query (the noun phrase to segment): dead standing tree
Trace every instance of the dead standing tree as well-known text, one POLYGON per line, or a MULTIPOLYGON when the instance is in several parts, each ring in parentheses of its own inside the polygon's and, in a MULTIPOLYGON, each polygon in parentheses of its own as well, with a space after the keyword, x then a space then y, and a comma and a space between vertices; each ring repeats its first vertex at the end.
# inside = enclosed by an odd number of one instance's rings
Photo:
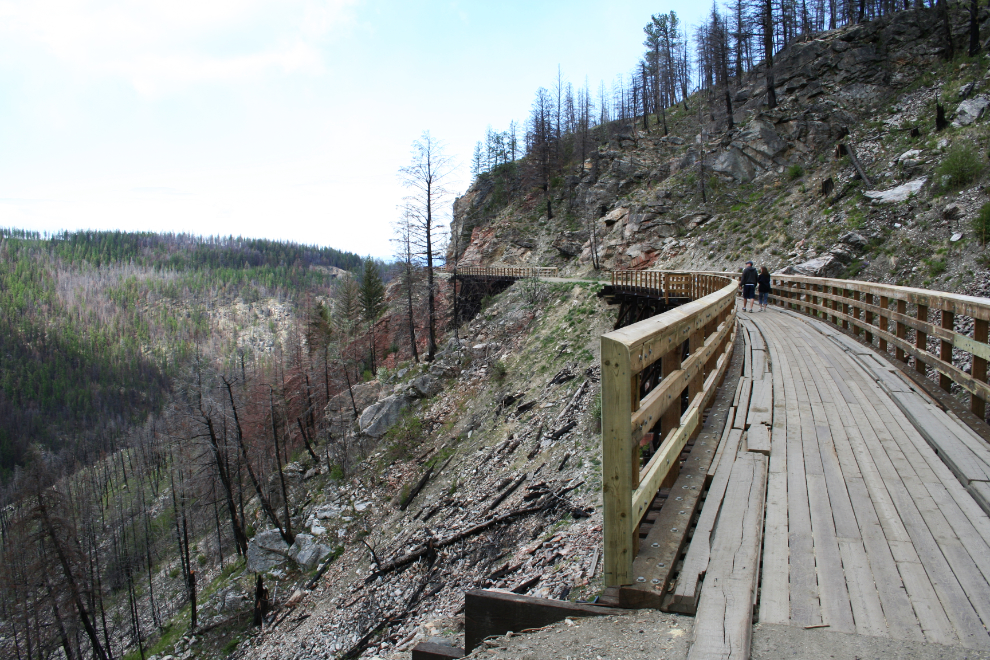
POLYGON ((412 242, 418 257, 425 262, 427 278, 427 295, 429 340, 426 361, 432 361, 437 349, 437 331, 436 291, 434 272, 434 260, 442 259, 440 234, 443 230, 438 211, 450 195, 444 184, 454 168, 453 159, 446 154, 444 144, 425 131, 421 138, 413 142, 411 163, 399 170, 402 184, 413 191, 405 200, 404 211, 409 216, 412 242))

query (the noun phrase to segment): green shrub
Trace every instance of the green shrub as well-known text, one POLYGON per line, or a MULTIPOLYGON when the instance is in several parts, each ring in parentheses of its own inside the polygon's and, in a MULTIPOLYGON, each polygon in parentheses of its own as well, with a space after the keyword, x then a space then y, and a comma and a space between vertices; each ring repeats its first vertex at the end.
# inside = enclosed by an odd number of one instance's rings
POLYGON ((974 216, 971 222, 974 233, 982 245, 986 245, 990 235, 990 201, 982 206, 978 214, 974 216))
POLYGON ((983 168, 983 161, 976 149, 971 144, 967 143, 952 147, 936 170, 940 185, 947 190, 953 190, 961 188, 974 181, 980 174, 983 168))
POLYGON ((412 410, 407 410, 397 424, 388 430, 384 438, 388 443, 388 449, 385 459, 389 462, 396 460, 404 460, 408 458, 413 450, 421 443, 424 433, 422 422, 412 410))
POLYGON ((505 378, 508 372, 507 367, 504 362, 500 360, 494 363, 492 367, 491 374, 492 379, 497 382, 502 382, 505 378))
POLYGON ((945 259, 932 258, 922 260, 927 266, 928 273, 931 277, 935 277, 939 276, 945 272, 947 268, 947 263, 945 259))
POLYGON ((787 170, 787 175, 790 180, 794 180, 804 176, 804 171, 803 167, 799 164, 794 164, 789 166, 787 170))
POLYGON ((329 475, 330 479, 336 481, 340 481, 344 479, 344 471, 342 466, 336 464, 331 466, 329 475))

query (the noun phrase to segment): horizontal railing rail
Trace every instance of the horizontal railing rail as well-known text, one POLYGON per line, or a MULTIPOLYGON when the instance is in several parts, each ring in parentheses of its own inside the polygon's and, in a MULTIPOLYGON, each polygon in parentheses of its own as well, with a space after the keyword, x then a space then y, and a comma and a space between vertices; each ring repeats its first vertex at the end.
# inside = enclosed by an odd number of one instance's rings
POLYGON ((668 302, 671 297, 698 299, 723 287, 727 278, 738 277, 738 273, 658 271, 621 270, 612 272, 612 287, 616 292, 639 293, 663 299, 668 302))
POLYGON ((985 420, 987 402, 990 398, 990 387, 987 383, 987 364, 990 357, 988 330, 990 323, 990 299, 905 287, 858 281, 774 274, 771 278, 773 292, 770 298, 774 303, 821 319, 849 331, 884 354, 892 352, 895 359, 907 363, 913 356, 915 370, 926 377, 930 368, 937 373, 939 387, 950 393, 954 383, 970 394, 970 412, 985 420), (973 318, 973 337, 954 330, 958 316, 973 318), (955 365, 952 349, 966 353, 972 366, 968 373, 955 365), (936 352, 931 352, 928 339, 936 338, 936 352))
MULTIPOLYGON (((555 267, 498 266, 489 266, 485 267, 473 266, 457 267, 457 274, 463 276, 501 277, 508 278, 558 277, 559 269, 555 267)), ((453 267, 448 267, 448 272, 453 272, 453 267)))
POLYGON ((688 297, 694 300, 653 317, 601 336, 603 440, 604 564, 606 587, 632 583, 632 568, 638 543, 638 525, 688 440, 700 431, 704 410, 711 404, 714 394, 725 373, 732 354, 736 323, 735 302, 738 285, 731 274, 707 274, 652 271, 620 271, 613 273, 613 287, 642 295, 688 297), (658 427, 662 443, 644 467, 640 467, 639 445, 645 434, 658 427), (642 395, 640 377, 648 367, 655 367, 658 361, 663 376, 650 391, 642 395), (681 400, 686 389, 689 405, 682 415, 681 400))

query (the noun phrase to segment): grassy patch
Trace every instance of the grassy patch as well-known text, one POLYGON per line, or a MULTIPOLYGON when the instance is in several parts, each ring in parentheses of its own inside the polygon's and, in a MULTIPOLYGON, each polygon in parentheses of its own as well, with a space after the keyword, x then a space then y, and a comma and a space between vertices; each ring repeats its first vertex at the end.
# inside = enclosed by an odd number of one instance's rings
POLYGON ((982 171, 984 166, 983 159, 974 147, 969 142, 952 147, 936 170, 938 177, 939 185, 945 190, 957 190, 976 180, 982 171))
POLYGON ((971 226, 976 238, 980 241, 981 245, 985 246, 990 235, 990 201, 982 206, 978 213, 973 218, 971 222, 971 226))

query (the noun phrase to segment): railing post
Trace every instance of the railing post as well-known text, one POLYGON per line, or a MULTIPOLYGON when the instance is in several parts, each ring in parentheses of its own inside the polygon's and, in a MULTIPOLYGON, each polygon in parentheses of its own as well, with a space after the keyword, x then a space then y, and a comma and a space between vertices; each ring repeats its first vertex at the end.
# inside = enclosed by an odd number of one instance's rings
MULTIPOLYGON (((840 310, 844 315, 848 317, 850 312, 850 306, 848 302, 843 301, 841 304, 840 310)), ((842 298, 849 298, 851 294, 850 290, 843 288, 841 294, 842 298)), ((842 319, 842 329, 848 330, 850 326, 848 319, 842 319)))
MULTIPOLYGON (((927 353, 927 333, 919 329, 916 332, 915 346, 921 353, 927 353)), ((928 306, 919 304, 917 307, 917 316, 918 320, 924 323, 929 323, 928 314, 929 310, 928 306)), ((923 376, 926 376, 926 363, 917 357, 915 359, 915 370, 923 376)))
MULTIPOLYGON (((866 293, 863 295, 864 305, 875 305, 877 297, 870 293, 866 293)), ((869 310, 864 310, 865 322, 867 326, 872 327, 874 323, 873 312, 869 310)), ((867 329, 865 332, 865 341, 872 346, 873 340, 873 333, 867 329)))
MULTIPOLYGON (((943 339, 940 343, 940 359, 944 362, 950 365, 952 364, 952 343, 943 339)), ((950 312, 943 309, 941 312, 941 327, 951 332, 954 332, 954 312, 950 312)), ((946 375, 939 373, 939 380, 940 387, 947 392, 951 391, 952 379, 946 375)))
MULTIPOLYGON (((852 317, 858 321, 861 321, 861 308, 859 304, 861 295, 859 290, 851 290, 852 297, 855 302, 852 307, 852 317)), ((853 323, 853 332, 856 337, 858 337, 862 331, 859 323, 853 323)))
MULTIPOLYGON (((899 339, 906 340, 907 336, 907 326, 899 320, 896 323, 896 335, 899 339)), ((903 362, 907 362, 908 356, 902 348, 897 347, 895 353, 897 359, 903 362)), ((907 313, 905 300, 899 299, 897 302, 897 313, 904 315, 907 313)))
MULTIPOLYGON (((879 329, 884 332, 889 332, 889 319, 885 314, 881 314, 878 320, 879 324, 879 329)), ((879 348, 881 353, 886 354, 888 353, 888 342, 882 335, 879 341, 879 348)), ((882 310, 889 310, 889 299, 885 296, 880 296, 880 303, 879 305, 882 310)))
MULTIPOLYGON (((630 467, 630 486, 633 491, 640 485, 640 459, 641 451, 639 442, 633 442, 630 437, 631 446, 630 467)), ((630 383, 631 398, 630 401, 630 411, 634 413, 639 410, 640 406, 641 374, 637 373, 631 376, 630 383)))
MULTIPOLYGON (((987 361, 973 354, 972 377, 982 383, 987 383, 987 361)), ((978 342, 985 344, 988 342, 988 321, 979 319, 974 319, 974 339, 978 342)), ((972 392, 970 409, 972 413, 978 416, 981 420, 985 420, 986 410, 986 401, 972 392)))
MULTIPOLYGON (((704 348, 704 330, 702 329, 691 334, 688 341, 688 352, 689 356, 695 354, 704 348)), ((688 382, 688 401, 692 401, 695 395, 703 389, 704 379, 704 368, 702 367, 698 374, 688 382)))
POLYGON ((630 470, 632 449, 630 403, 632 397, 630 356, 627 347, 616 341, 603 336, 601 347, 602 370, 603 472, 604 556, 604 582, 607 587, 632 583, 632 564, 634 553, 632 526, 631 475, 630 470))
MULTIPOLYGON (((669 407, 660 418, 660 441, 662 442, 671 430, 679 426, 681 413, 680 404, 680 396, 678 400, 669 407)), ((671 373, 680 369, 681 363, 681 345, 678 345, 662 357, 662 362, 661 366, 664 378, 668 377, 671 373)))
MULTIPOLYGON (((839 302, 835 299, 838 295, 836 291, 836 287, 832 286, 828 286, 827 289, 832 298, 829 302, 828 307, 834 312, 838 310, 839 302)), ((833 325, 838 325, 838 317, 833 313, 831 316, 831 321, 833 325)))

